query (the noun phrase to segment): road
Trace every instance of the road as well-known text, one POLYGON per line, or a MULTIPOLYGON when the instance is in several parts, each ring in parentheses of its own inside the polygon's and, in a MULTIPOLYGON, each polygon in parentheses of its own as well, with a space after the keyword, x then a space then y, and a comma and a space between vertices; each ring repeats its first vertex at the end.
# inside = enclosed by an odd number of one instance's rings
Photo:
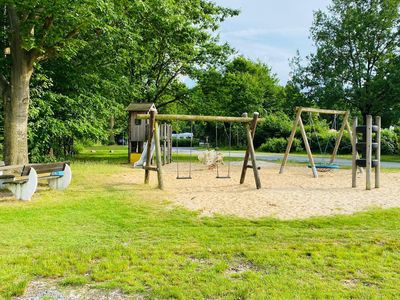
MULTIPOLYGON (((257 160, 264 161, 275 162, 283 159, 283 154, 274 154, 256 153, 257 160)), ((307 163, 309 159, 305 156, 289 155, 289 161, 301 163, 307 163)), ((381 166, 385 168, 400 168, 400 156, 399 158, 399 162, 381 162, 381 166)), ((342 159, 338 158, 335 163, 341 166, 351 166, 351 160, 347 159, 342 159)), ((314 159, 316 163, 325 163, 329 162, 329 158, 320 158, 314 155, 314 159)), ((231 157, 240 158, 244 157, 244 152, 235 151, 231 153, 231 157)), ((179 147, 179 154, 189 154, 191 149, 187 147, 179 147)), ((201 151, 193 149, 191 154, 198 155, 201 151)), ((229 156, 227 151, 221 151, 225 157, 229 156)), ((173 148, 174 153, 176 153, 177 148, 173 148)))

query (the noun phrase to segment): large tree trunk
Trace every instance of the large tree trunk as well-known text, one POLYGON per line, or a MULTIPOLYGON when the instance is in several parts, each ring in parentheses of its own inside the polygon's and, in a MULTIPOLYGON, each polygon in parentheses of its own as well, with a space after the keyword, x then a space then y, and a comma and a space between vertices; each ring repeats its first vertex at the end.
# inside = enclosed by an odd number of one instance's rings
POLYGON ((30 94, 29 85, 33 69, 33 65, 30 54, 22 48, 22 40, 20 34, 20 23, 17 15, 13 7, 8 6, 8 14, 10 22, 11 35, 11 51, 12 61, 11 68, 10 97, 6 98, 4 109, 4 128, 5 132, 4 137, 5 155, 4 159, 6 164, 24 164, 28 163, 28 142, 27 138, 28 118, 28 114, 30 98, 30 94))

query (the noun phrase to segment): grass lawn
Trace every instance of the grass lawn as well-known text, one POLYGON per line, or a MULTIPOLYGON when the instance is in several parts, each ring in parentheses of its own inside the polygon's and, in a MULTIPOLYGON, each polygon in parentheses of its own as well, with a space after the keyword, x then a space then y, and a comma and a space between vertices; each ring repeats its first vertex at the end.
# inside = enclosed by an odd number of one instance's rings
POLYGON ((74 179, 69 189, 61 193, 45 190, 36 194, 32 202, 0 202, 0 299, 22 294, 27 283, 36 278, 58 278, 61 285, 88 285, 107 289, 118 288, 131 295, 154 299, 178 298, 185 299, 263 299, 267 298, 290 299, 318 298, 347 299, 399 298, 400 291, 400 209, 376 210, 351 216, 309 219, 304 221, 248 220, 231 217, 200 218, 197 213, 181 209, 171 209, 166 196, 162 192, 129 183, 131 174, 128 166, 120 164, 121 158, 118 153, 96 154, 98 162, 92 161, 85 163, 77 159, 72 165, 74 179))

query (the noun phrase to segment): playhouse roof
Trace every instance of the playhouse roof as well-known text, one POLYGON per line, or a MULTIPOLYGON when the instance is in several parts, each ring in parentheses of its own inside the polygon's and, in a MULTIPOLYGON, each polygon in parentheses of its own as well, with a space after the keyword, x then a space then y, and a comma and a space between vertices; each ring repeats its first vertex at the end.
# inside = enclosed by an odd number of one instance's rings
POLYGON ((131 103, 127 108, 126 110, 129 111, 145 112, 149 112, 152 108, 156 108, 155 107, 154 103, 131 103))

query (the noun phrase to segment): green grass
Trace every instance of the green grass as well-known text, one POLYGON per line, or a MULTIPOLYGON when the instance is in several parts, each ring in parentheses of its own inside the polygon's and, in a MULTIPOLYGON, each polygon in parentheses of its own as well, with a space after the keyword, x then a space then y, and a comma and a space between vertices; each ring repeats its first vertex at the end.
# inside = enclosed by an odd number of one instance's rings
MULTIPOLYGON (((170 209, 167 194, 133 183, 142 181, 142 173, 133 173, 129 166, 119 164, 124 156, 120 152, 108 153, 106 149, 97 151, 91 162, 74 161, 72 165, 74 179, 69 189, 60 193, 45 189, 36 194, 30 203, 0 201, 0 298, 6 299, 22 294, 27 284, 35 278, 57 278, 63 286, 89 285, 99 288, 119 288, 126 293, 152 299, 176 298, 181 299, 308 299, 312 298, 349 299, 397 298, 400 294, 400 209, 376 210, 354 215, 293 221, 280 221, 272 219, 251 220, 229 217, 200 218, 197 213, 181 209, 170 209)), ((82 161, 91 155, 83 153, 82 161)))

